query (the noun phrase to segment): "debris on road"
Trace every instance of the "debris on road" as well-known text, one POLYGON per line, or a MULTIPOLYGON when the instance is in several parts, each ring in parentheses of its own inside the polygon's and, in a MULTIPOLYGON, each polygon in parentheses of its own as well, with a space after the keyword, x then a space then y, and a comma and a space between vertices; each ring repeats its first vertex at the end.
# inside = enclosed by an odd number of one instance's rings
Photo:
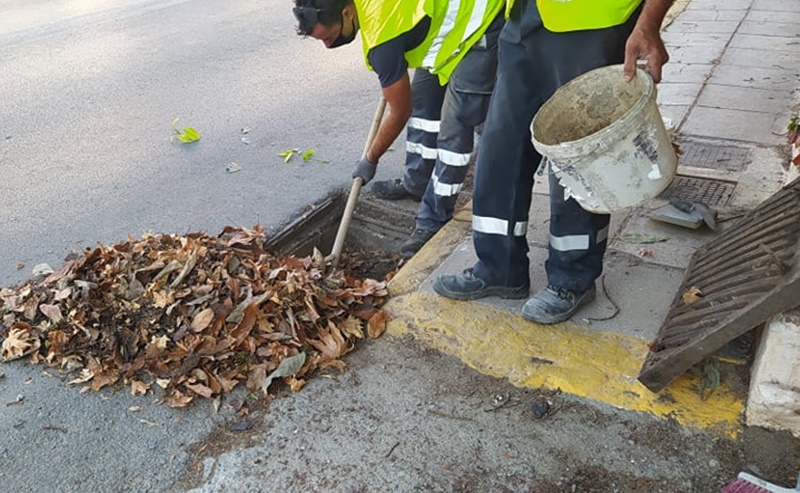
POLYGON ((41 430, 48 431, 57 431, 66 434, 69 432, 66 428, 57 426, 44 426, 41 430))
POLYGON ((178 129, 177 124, 180 118, 175 118, 172 122, 173 137, 177 139, 184 144, 191 143, 198 141, 200 138, 199 132, 195 128, 191 127, 185 127, 182 129, 178 129))
POLYGON ((227 227, 217 236, 196 233, 183 236, 146 234, 140 239, 129 237, 125 242, 71 255, 61 270, 10 288, 0 289, 0 333, 3 337, 2 362, 27 356, 31 361, 65 369, 72 384, 86 384, 94 391, 110 386, 130 386, 132 394, 144 394, 159 386, 165 390, 164 401, 171 407, 186 407, 198 396, 212 399, 244 383, 250 392, 268 391, 273 378, 295 392, 316 369, 345 369, 342 357, 361 339, 380 337, 389 318, 380 308, 388 295, 385 282, 353 278, 340 271, 328 277, 311 258, 277 258, 264 250, 265 233, 261 226, 252 229, 227 227))
POLYGON ((18 405, 23 403, 25 398, 22 394, 18 394, 15 400, 6 403, 6 406, 18 405))
POLYGON ((549 402, 545 399, 537 399, 532 402, 531 407, 533 414, 536 419, 541 419, 546 416, 550 408, 549 402))
POLYGON ((230 431, 235 432, 239 432, 246 431, 252 429, 254 425, 252 421, 248 420, 243 420, 232 424, 229 428, 230 431))

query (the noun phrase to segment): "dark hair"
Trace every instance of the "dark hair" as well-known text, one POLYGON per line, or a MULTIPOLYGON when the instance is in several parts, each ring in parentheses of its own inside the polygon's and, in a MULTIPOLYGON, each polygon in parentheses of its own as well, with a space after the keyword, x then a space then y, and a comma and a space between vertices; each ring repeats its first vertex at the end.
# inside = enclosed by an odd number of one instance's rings
POLYGON ((299 35, 310 35, 314 28, 314 24, 321 24, 328 27, 338 24, 342 22, 342 10, 347 6, 353 4, 353 0, 295 0, 295 6, 293 9, 293 13, 298 22, 297 31, 299 35))

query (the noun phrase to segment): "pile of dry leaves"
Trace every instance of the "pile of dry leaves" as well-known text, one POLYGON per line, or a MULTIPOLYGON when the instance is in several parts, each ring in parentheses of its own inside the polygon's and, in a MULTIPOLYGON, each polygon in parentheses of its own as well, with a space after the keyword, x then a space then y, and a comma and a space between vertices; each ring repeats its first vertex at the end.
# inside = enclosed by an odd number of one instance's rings
POLYGON ((73 375, 71 382, 96 390, 109 386, 129 385, 133 394, 146 394, 155 384, 165 389, 165 402, 172 407, 188 406, 197 395, 209 398, 228 392, 243 382, 250 391, 267 391, 274 378, 280 379, 293 390, 300 390, 309 374, 318 369, 345 367, 339 358, 351 350, 358 339, 382 335, 388 316, 379 308, 388 294, 384 282, 354 279, 342 274, 327 277, 322 256, 277 258, 264 251, 264 229, 227 228, 217 237, 199 233, 187 235, 149 235, 110 246, 100 246, 82 255, 72 255, 61 270, 9 289, 0 289, 0 328, 3 362, 24 357, 59 367, 73 375))

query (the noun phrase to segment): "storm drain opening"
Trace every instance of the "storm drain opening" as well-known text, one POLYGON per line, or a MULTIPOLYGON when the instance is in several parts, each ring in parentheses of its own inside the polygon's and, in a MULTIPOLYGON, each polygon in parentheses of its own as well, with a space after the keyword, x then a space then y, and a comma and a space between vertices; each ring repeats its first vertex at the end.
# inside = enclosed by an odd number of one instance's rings
POLYGON ((744 170, 745 166, 751 161, 751 153, 750 149, 731 146, 710 145, 696 142, 681 142, 680 147, 683 152, 680 157, 680 165, 683 166, 739 172, 744 170))
POLYGON ((659 197, 664 199, 677 198, 693 202, 702 203, 711 207, 725 207, 731 199, 737 183, 725 181, 677 175, 670 185, 659 197))
POLYGON ((731 341, 765 322, 771 317, 800 305, 800 267, 797 262, 800 248, 800 180, 798 178, 748 213, 713 240, 697 250, 691 260, 677 293, 637 378, 652 392, 659 392, 684 372, 731 341))
MULTIPOLYGON (((361 192, 346 236, 341 265, 347 270, 355 270, 354 275, 381 279, 388 273, 397 268, 400 248, 414 230, 414 216, 418 204, 408 201, 386 202, 375 198, 367 192, 361 192)), ((291 255, 302 257, 311 255, 316 247, 324 256, 331 253, 335 239, 348 197, 346 191, 338 191, 311 206, 310 210, 301 214, 289 223, 278 233, 268 238, 265 248, 278 256, 291 255)))

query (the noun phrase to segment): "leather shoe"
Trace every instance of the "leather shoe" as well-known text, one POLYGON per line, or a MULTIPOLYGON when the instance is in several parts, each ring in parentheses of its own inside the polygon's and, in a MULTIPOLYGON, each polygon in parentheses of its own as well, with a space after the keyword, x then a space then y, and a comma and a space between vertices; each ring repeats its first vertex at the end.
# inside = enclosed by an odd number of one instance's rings
POLYGON ((407 191, 399 178, 394 180, 377 181, 372 185, 372 192, 377 198, 385 200, 400 200, 409 199, 417 202, 421 201, 422 197, 407 191))
POLYGON ((541 290, 528 300, 522 308, 522 314, 525 319, 542 324, 552 324, 562 322, 570 318, 578 309, 592 301, 596 295, 596 290, 593 284, 587 291, 578 294, 566 289, 549 286, 541 290))
POLYGON ((495 296, 506 299, 521 299, 526 298, 529 294, 529 288, 527 285, 523 286, 512 287, 487 284, 484 280, 475 275, 472 268, 468 268, 458 275, 444 275, 440 276, 434 281, 433 288, 436 293, 447 298, 458 300, 473 300, 491 296, 495 296))
POLYGON ((406 259, 410 258, 415 254, 436 234, 437 230, 434 230, 417 228, 406 242, 401 246, 400 253, 402 258, 406 259))

